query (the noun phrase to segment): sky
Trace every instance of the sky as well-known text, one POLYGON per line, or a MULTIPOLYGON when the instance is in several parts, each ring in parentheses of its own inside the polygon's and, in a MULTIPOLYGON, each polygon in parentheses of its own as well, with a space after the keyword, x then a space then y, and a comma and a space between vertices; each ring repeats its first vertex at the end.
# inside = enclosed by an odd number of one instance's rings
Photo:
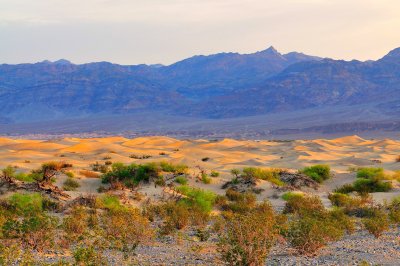
POLYGON ((169 64, 194 55, 227 52, 252 53, 273 46, 282 53, 296 51, 318 56, 349 60, 354 59, 365 60, 381 58, 391 50, 400 46, 400 0, 394 0, 0 0, 0 63, 25 63, 64 58, 76 63, 103 61, 129 65, 142 63, 153 64, 158 63, 169 64))

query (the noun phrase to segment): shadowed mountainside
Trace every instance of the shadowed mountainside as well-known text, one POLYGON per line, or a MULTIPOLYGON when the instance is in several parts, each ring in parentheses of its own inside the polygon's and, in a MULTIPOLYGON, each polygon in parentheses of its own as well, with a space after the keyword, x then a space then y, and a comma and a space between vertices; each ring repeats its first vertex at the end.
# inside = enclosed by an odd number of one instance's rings
MULTIPOLYGON (((147 65, 125 66, 104 62, 75 65, 64 59, 54 62, 44 61, 36 64, 0 65, 0 133, 5 134, 20 133, 29 128, 22 125, 33 122, 53 121, 48 125, 73 119, 82 119, 86 121, 94 121, 92 126, 85 122, 83 127, 86 131, 107 130, 107 128, 97 128, 95 122, 103 117, 114 117, 130 115, 140 116, 169 117, 175 128, 188 123, 182 117, 188 118, 193 122, 200 122, 205 131, 214 132, 229 119, 242 119, 259 123, 258 119, 270 119, 262 130, 277 132, 291 130, 299 131, 320 126, 332 128, 334 124, 341 125, 349 132, 355 117, 359 118, 356 122, 367 123, 363 128, 380 128, 384 125, 389 124, 388 130, 397 131, 390 122, 399 123, 400 105, 400 48, 392 51, 380 60, 363 62, 323 59, 298 53, 281 54, 271 46, 266 50, 251 54, 224 53, 207 56, 195 56, 168 66, 158 65, 147 65), (296 117, 296 125, 287 124, 283 126, 277 118, 282 114, 286 121, 296 117), (206 127, 213 121, 221 121, 219 127, 206 127), (7 124, 16 130, 6 130, 7 124), (345 109, 346 116, 338 114, 345 109), (299 126, 298 122, 304 123, 303 127, 299 126)), ((110 119, 108 125, 113 129, 113 122, 124 118, 110 119)), ((144 129, 139 122, 135 127, 139 131, 144 129)), ((154 121, 153 126, 157 126, 161 118, 154 121)), ((126 125, 120 130, 128 130, 130 125, 126 125)), ((169 132, 174 130, 167 126, 169 132)), ((166 132, 153 130, 162 134, 166 132)), ((73 128, 70 133, 77 132, 73 128)))

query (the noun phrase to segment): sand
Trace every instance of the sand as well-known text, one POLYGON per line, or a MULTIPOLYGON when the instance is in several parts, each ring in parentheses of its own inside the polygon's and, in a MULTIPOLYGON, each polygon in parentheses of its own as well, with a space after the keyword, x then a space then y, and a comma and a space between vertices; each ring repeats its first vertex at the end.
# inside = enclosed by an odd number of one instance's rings
MULTIPOLYGON (((298 169, 315 164, 329 164, 336 176, 324 184, 316 193, 325 199, 328 192, 341 185, 354 181, 356 173, 348 172, 349 167, 369 166, 382 167, 388 172, 400 170, 400 163, 396 162, 396 158, 400 155, 400 141, 386 139, 382 140, 366 140, 356 136, 351 136, 334 139, 299 140, 279 142, 224 139, 219 141, 197 140, 181 140, 160 136, 131 139, 117 137, 83 139, 75 138, 70 138, 51 140, 36 140, 0 138, 0 168, 10 165, 17 166, 19 170, 25 172, 38 167, 41 163, 49 161, 62 161, 74 164, 72 170, 80 180, 82 187, 75 193, 95 193, 97 188, 102 184, 97 180, 89 180, 80 174, 80 170, 91 170, 90 165, 97 161, 101 163, 107 161, 129 163, 135 162, 140 163, 162 160, 187 164, 196 176, 203 169, 209 172, 215 170, 221 173, 220 177, 213 179, 212 184, 207 185, 191 180, 192 185, 209 189, 219 193, 225 192, 219 188, 223 183, 231 179, 230 170, 234 168, 241 168, 250 166, 298 169), (149 159, 132 159, 131 155, 141 156, 150 155, 149 159)), ((398 188, 389 193, 376 193, 375 198, 379 201, 398 195, 398 188)), ((267 188, 259 197, 270 197, 274 192, 267 188)), ((149 188, 143 188, 145 194, 159 193, 149 188)), ((284 203, 279 200, 273 200, 274 205, 278 207, 284 203)))

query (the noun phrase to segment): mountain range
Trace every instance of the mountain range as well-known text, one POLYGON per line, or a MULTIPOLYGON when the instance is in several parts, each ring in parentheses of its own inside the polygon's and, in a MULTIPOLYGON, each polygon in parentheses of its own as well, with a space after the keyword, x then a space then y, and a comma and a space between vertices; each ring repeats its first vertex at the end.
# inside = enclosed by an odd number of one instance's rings
MULTIPOLYGON (((213 133, 225 128, 221 125, 231 122, 240 128, 242 120, 261 125, 256 129, 271 132, 278 130, 300 130, 322 126, 342 125, 348 131, 355 122, 367 123, 367 130, 397 130, 392 124, 400 121, 400 48, 393 50, 381 59, 374 61, 347 61, 316 57, 295 52, 282 54, 272 47, 265 50, 251 54, 223 53, 206 56, 195 56, 170 65, 142 65, 126 66, 103 62, 76 65, 66 60, 38 62, 34 64, 0 65, 0 133, 5 134, 21 133, 26 126, 34 127, 35 122, 45 126, 42 133, 51 132, 54 124, 71 121, 92 121, 79 130, 88 131, 108 131, 102 124, 96 122, 110 116, 109 127, 119 119, 124 119, 128 125, 117 127, 121 131, 131 129, 128 117, 135 117, 132 122, 138 132, 143 129, 138 121, 149 116, 155 117, 153 126, 171 119, 175 127, 162 127, 169 132, 189 121, 199 121, 198 126, 213 133), (279 121, 279 117, 287 119, 284 125, 279 121), (296 121, 290 125, 291 119, 296 117, 296 121), (375 125, 392 125, 388 127, 375 125)), ((357 130, 362 130, 357 123, 357 130)))

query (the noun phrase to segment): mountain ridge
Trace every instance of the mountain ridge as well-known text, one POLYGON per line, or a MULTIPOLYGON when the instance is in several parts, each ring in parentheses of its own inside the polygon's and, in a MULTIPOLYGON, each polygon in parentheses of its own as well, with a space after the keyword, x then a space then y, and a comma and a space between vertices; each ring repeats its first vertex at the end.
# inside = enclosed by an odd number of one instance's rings
POLYGON ((47 61, 32 64, 0 65, 0 124, 21 123, 32 121, 44 121, 112 115, 135 114, 145 112, 158 112, 166 115, 213 119, 244 117, 283 112, 292 112, 314 108, 318 116, 318 108, 329 106, 333 109, 337 106, 365 105, 367 109, 379 110, 386 119, 388 115, 395 117, 400 114, 400 48, 395 49, 377 61, 337 60, 311 56, 296 52, 281 54, 272 46, 264 50, 249 54, 229 53, 221 53, 205 56, 194 56, 169 65, 120 65, 107 62, 98 62, 83 64, 74 64, 64 58, 53 62, 47 61))

